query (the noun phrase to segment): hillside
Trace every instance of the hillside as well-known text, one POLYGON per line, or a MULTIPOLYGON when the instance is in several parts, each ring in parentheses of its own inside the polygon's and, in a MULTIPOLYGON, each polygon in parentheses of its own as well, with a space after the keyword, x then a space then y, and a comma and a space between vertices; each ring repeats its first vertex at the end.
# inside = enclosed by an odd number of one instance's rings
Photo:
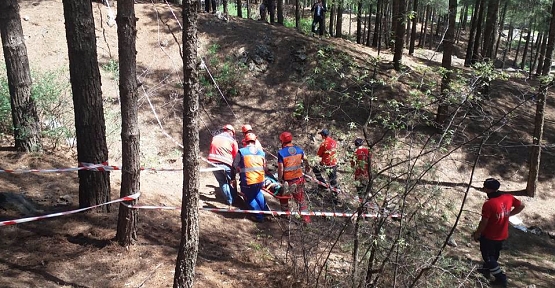
MULTIPOLYGON (((415 83, 424 82, 432 89, 438 89, 437 76, 430 71, 441 64, 441 53, 419 49, 414 57, 404 56, 405 72, 394 72, 389 51, 378 51, 341 39, 311 37, 288 28, 253 20, 232 18, 223 22, 217 15, 201 13, 199 17, 199 54, 208 69, 201 72, 202 98, 200 148, 205 155, 213 133, 228 122, 237 128, 246 123, 251 124, 267 151, 274 153, 279 145, 278 135, 285 130, 293 132, 297 143, 302 144, 312 160, 320 141, 316 132, 327 126, 338 139, 344 156, 352 152, 352 139, 362 135, 359 125, 371 116, 376 117, 388 112, 386 101, 408 99, 415 83), (364 97, 356 98, 354 85, 348 82, 366 73, 381 80, 360 86, 374 94, 376 104, 364 97), (222 89, 224 100, 212 82, 209 71, 222 89)), ((106 215, 83 213, 10 226, 0 227, 0 287, 172 287, 179 238, 179 210, 140 210, 139 239, 137 244, 125 249, 112 242, 116 231, 117 205, 112 205, 112 212, 106 215)), ((353 232, 353 224, 343 218, 318 218, 307 228, 293 218, 272 218, 264 223, 255 223, 249 216, 201 211, 201 235, 195 287, 346 287, 349 278, 351 243, 348 234, 332 248, 340 231, 353 232), (318 265, 327 254, 329 260, 318 284, 314 281, 318 265)), ((484 287, 487 282, 474 271, 480 264, 479 245, 470 241, 470 233, 477 224, 485 195, 477 189, 486 177, 501 179, 503 191, 522 194, 527 178, 528 145, 531 141, 535 104, 527 102, 493 134, 470 180, 476 146, 465 146, 442 160, 432 176, 421 179, 420 186, 431 198, 426 207, 437 204, 440 208, 413 228, 427 235, 428 246, 413 246, 413 250, 439 247, 455 217, 468 183, 472 185, 459 225, 452 238, 456 244, 448 247, 430 282, 421 281, 419 287, 484 287)), ((141 162, 146 168, 182 168, 180 147, 182 106, 181 63, 177 41, 181 39, 179 8, 160 3, 155 4, 138 1, 136 11, 138 19, 137 54, 140 87, 141 162)), ((10 150, 11 138, 1 134, 0 169, 43 169, 76 166, 76 148, 71 146, 71 112, 67 50, 61 0, 20 1, 23 26, 31 67, 35 74, 52 73, 58 81, 59 98, 48 103, 54 107, 46 120, 67 128, 47 141, 49 152, 24 156, 10 150)), ((538 194, 536 198, 520 197, 528 206, 520 216, 529 229, 543 233, 527 233, 511 228, 506 250, 502 252, 501 265, 508 272, 510 287, 555 287, 555 243, 548 232, 555 231, 554 179, 555 163, 552 146, 555 141, 555 103, 550 92, 546 117, 545 142, 538 194)), ((56 173, 0 174, 0 221, 70 210, 78 208, 78 181, 76 173, 56 173)), ((111 11, 94 2, 99 62, 101 66, 110 165, 121 165, 120 122, 117 81, 117 30, 108 20, 111 11)), ((489 96, 472 119, 477 123, 485 119, 498 119, 531 93, 536 83, 516 73, 491 83, 489 96)), ((178 172, 148 172, 141 173, 141 205, 181 206, 182 173, 178 172)), ((204 173, 201 180, 201 203, 203 207, 225 208, 212 173, 204 173)), ((429 127, 416 125, 397 135, 405 141, 398 151, 399 155, 408 154, 407 143, 424 144, 414 133, 435 135, 429 127)), ((346 202, 344 207, 331 207, 315 193, 315 185, 309 182, 307 189, 316 211, 352 212, 356 204, 346 202)), ((389 143, 376 145, 375 157, 378 168, 387 166, 389 143)), ((346 159, 339 173, 345 190, 353 188, 346 159)), ((119 198, 120 173, 111 172, 112 198, 119 198)), ((375 123, 369 127, 370 138, 378 140, 382 129, 375 123)), ((476 136, 483 127, 477 124, 464 131, 469 139, 476 136)), ((469 75, 471 71, 460 66, 460 59, 454 62, 462 75, 469 75)), ((271 198, 269 207, 279 211, 279 203, 271 198)), ((414 112, 415 107, 402 107, 400 114, 414 112)), ((372 231, 363 231, 369 240, 372 231)))

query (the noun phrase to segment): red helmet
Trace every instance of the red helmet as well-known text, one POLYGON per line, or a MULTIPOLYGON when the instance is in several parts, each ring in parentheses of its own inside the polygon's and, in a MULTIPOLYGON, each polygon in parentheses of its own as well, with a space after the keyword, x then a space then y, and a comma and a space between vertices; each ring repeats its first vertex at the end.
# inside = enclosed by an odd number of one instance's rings
POLYGON ((248 132, 253 130, 251 126, 252 125, 246 124, 242 126, 242 132, 244 133, 248 133, 248 132))
POLYGON ((233 126, 229 124, 226 125, 222 127, 224 128, 221 128, 225 131, 232 131, 235 135, 235 130, 233 126))
POLYGON ((256 141, 257 138, 255 134, 253 133, 247 133, 246 135, 245 133, 244 141, 247 142, 252 141, 256 141))
POLYGON ((281 134, 279 138, 282 143, 287 143, 292 141, 293 137, 291 133, 287 131, 282 133, 281 134))

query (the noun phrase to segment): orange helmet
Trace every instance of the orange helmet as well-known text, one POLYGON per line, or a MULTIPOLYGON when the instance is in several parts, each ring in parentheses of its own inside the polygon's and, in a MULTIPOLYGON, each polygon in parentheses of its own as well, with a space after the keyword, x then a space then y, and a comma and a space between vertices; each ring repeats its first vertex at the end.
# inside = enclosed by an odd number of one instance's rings
POLYGON ((255 134, 253 133, 247 133, 246 135, 245 133, 244 141, 248 143, 250 141, 256 141, 257 138, 255 134))
POLYGON ((244 133, 248 133, 248 132, 253 130, 251 126, 252 125, 246 124, 242 126, 242 132, 244 133))
POLYGON ((282 133, 281 134, 279 138, 282 143, 287 143, 292 141, 293 137, 291 133, 287 131, 282 133))

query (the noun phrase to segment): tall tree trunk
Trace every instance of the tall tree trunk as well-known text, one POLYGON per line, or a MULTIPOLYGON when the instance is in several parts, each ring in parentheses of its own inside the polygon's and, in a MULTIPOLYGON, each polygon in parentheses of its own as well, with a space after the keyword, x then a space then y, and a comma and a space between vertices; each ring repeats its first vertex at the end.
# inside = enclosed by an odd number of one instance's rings
MULTIPOLYGON (((135 17, 134 0, 119 0, 117 7, 117 15, 116 20, 117 24, 118 38, 119 76, 119 88, 121 103, 122 131, 121 130, 122 146, 122 181, 120 193, 120 197, 131 195, 140 191, 140 134, 138 120, 138 100, 136 66, 136 39, 137 31, 136 26, 137 18, 135 17)), ((137 240, 137 233, 138 211, 134 209, 130 209, 123 205, 120 205, 119 210, 116 239, 121 246, 128 246, 137 240)))
POLYGON ((282 25, 284 24, 284 13, 283 4, 283 0, 277 0, 277 22, 282 25))
POLYGON ((335 37, 337 38, 341 38, 342 36, 343 15, 344 9, 343 4, 344 6, 344 2, 343 0, 339 0, 337 6, 337 18, 335 32, 335 37))
POLYGON ((498 52, 501 40, 501 36, 503 33, 505 23, 507 8, 509 1, 510 0, 502 0, 505 1, 502 11, 502 14, 498 31, 497 36, 497 38, 495 48, 493 55, 493 56, 496 60, 498 52))
POLYGON ((298 32, 299 30, 300 32, 300 21, 301 17, 300 12, 300 0, 295 0, 295 26, 298 32))
POLYGON ((335 15, 336 9, 335 1, 332 1, 330 6, 330 10, 329 31, 328 30, 330 37, 333 37, 334 35, 334 31, 335 27, 334 23, 336 14, 335 15))
MULTIPOLYGON (((541 144, 543 136, 545 117, 545 113, 546 97, 549 89, 549 85, 541 84, 538 95, 536 111, 534 133, 532 139, 533 144, 530 155, 529 172, 526 190, 529 197, 534 197, 537 189, 541 155, 541 144)), ((549 36, 542 75, 547 76, 550 71, 552 60, 552 56, 555 45, 555 0, 554 0, 552 4, 550 25, 549 28, 549 36)))
POLYGON ((409 55, 413 55, 414 53, 415 48, 416 32, 417 21, 418 17, 417 18, 418 10, 418 0, 414 0, 413 7, 414 14, 412 20, 412 25, 410 41, 409 48, 409 55))
POLYGON ((434 42, 433 31, 434 23, 434 19, 436 15, 436 10, 437 9, 433 8, 431 10, 430 24, 429 37, 429 49, 433 49, 434 42))
POLYGON ((187 0, 182 9, 183 29, 183 65, 184 87, 183 110, 183 129, 182 138, 184 147, 183 152, 183 182, 181 224, 181 239, 176 264, 174 279, 174 288, 183 287, 192 288, 194 283, 194 272, 198 254, 199 234, 199 213, 198 209, 199 201, 200 174, 199 165, 199 128, 198 120, 199 108, 198 58, 197 48, 198 42, 197 30, 198 24, 198 16, 194 7, 194 0, 187 0))
POLYGON ((401 70, 401 64, 402 56, 404 45, 404 34, 405 28, 403 24, 404 20, 405 12, 405 6, 406 8, 405 0, 393 0, 393 6, 397 6, 393 8, 394 14, 395 12, 393 21, 396 22, 395 27, 396 27, 395 36, 394 56, 393 59, 394 68, 397 72, 401 70))
POLYGON ((40 136, 41 130, 35 102, 31 95, 31 91, 32 81, 26 47, 24 40, 23 31, 20 18, 19 7, 17 0, 2 0, 0 3, 0 33, 6 65, 11 107, 13 127, 14 127, 15 149, 22 152, 41 151, 41 143, 40 136))
POLYGON ((242 14, 242 2, 241 0, 237 0, 236 4, 237 6, 237 16, 238 18, 242 18, 243 17, 242 14))
MULTIPOLYGON (((379 40, 382 29, 381 24, 383 12, 383 4, 384 0, 377 0, 377 8, 375 20, 374 30, 372 42, 372 47, 378 47, 378 40, 379 40)), ((369 16, 367 17, 371 17, 371 12, 369 12, 369 16)))
POLYGON ((463 12, 460 14, 462 14, 461 27, 462 30, 466 30, 466 25, 468 21, 468 4, 464 4, 463 12))
POLYGON ((474 45, 476 45, 474 41, 476 30, 478 19, 478 12, 480 9, 481 4, 481 0, 476 0, 473 11, 472 15, 471 26, 468 39, 467 49, 465 57, 465 61, 464 66, 469 67, 472 63, 473 55, 473 51, 474 45))
POLYGON ((547 34, 546 36, 543 32, 539 32, 537 39, 534 43, 535 52, 531 53, 530 64, 529 77, 532 77, 533 73, 533 71, 535 68, 538 61, 539 51, 540 53, 540 47, 543 40, 543 38, 547 38, 547 34))
MULTIPOLYGON (((371 46, 370 39, 371 31, 370 26, 371 28, 371 5, 368 10, 369 10, 366 14, 364 22, 364 26, 366 31, 366 42, 365 40, 366 46, 371 46)), ((377 27, 374 27, 374 31, 376 31, 377 27)))
POLYGON ((226 19, 229 19, 228 1, 229 0, 225 0, 221 1, 223 2, 223 9, 224 15, 226 19))
POLYGON ((361 44, 362 42, 363 33, 362 28, 362 0, 358 0, 357 5, 357 27, 356 38, 357 44, 361 44))
POLYGON ((531 39, 533 39, 534 27, 533 20, 530 20, 530 24, 526 38, 526 41, 523 49, 522 60, 520 64, 520 69, 524 69, 524 66, 526 61, 528 50, 530 43, 531 39))
POLYGON ((426 6, 426 8, 424 21, 424 25, 422 27, 419 41, 419 45, 417 45, 421 48, 423 48, 425 47, 426 39, 428 24, 431 12, 431 7, 428 3, 426 6))
POLYGON ((479 61, 477 60, 481 60, 483 55, 479 55, 478 53, 480 46, 481 42, 482 30, 482 26, 484 19, 485 13, 484 11, 486 7, 484 1, 487 1, 485 0, 481 0, 480 8, 478 12, 476 27, 476 31, 472 56, 472 63, 479 61))
MULTIPOLYGON (((91 1, 85 0, 63 0, 64 17, 69 58, 70 77, 75 114, 75 123, 77 142, 78 161, 81 166, 87 163, 99 164, 108 161, 108 151, 106 141, 106 131, 104 115, 100 73, 97 58, 95 28, 91 1)), ((79 179, 79 204, 81 208, 108 202, 110 198, 110 181, 109 172, 82 170, 78 171, 79 179)), ((110 205, 103 205, 95 210, 101 212, 110 212, 110 205)))
POLYGON ((484 43, 482 51, 482 54, 485 60, 494 58, 493 53, 493 48, 495 36, 494 32, 497 24, 497 17, 499 5, 499 0, 489 0, 487 9, 487 13, 485 26, 484 31, 484 43))
POLYGON ((516 52, 515 53, 515 57, 513 62, 513 66, 516 67, 517 67, 517 63, 519 54, 522 41, 523 30, 521 29, 519 29, 519 35, 520 33, 519 40, 517 46, 516 52))
POLYGON ((251 0, 246 0, 247 10, 247 19, 251 19, 252 14, 251 7, 251 0))
POLYGON ((536 74, 539 75, 541 75, 542 74, 545 56, 547 43, 548 36, 544 36, 542 41, 541 46, 539 53, 538 65, 536 70, 536 74))
POLYGON ((441 94, 436 117, 436 123, 442 128, 449 114, 449 107, 446 100, 450 92, 450 85, 452 74, 452 58, 454 43, 454 37, 457 6, 457 0, 449 0, 449 4, 448 25, 443 44, 444 46, 442 62, 442 66, 446 71, 442 77, 441 88, 441 94))

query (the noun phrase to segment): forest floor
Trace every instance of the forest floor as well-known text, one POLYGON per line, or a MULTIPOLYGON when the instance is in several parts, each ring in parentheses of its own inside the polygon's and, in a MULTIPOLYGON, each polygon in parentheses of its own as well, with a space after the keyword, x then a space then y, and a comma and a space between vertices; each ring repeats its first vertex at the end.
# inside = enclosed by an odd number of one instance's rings
MULTIPOLYGON (((178 210, 140 210, 138 230, 138 242, 126 249, 112 242, 116 231, 118 205, 113 205, 109 214, 82 213, 0 228, 0 287, 171 287, 180 237, 180 214, 178 210)), ((318 39, 287 28, 254 20, 232 18, 226 23, 212 14, 201 13, 199 19, 199 53, 210 67, 216 63, 210 60, 217 54, 231 57, 245 50, 252 51, 262 43, 269 47, 276 60, 263 72, 254 72, 236 85, 242 95, 220 105, 202 106, 200 151, 205 154, 208 149, 212 132, 228 122, 240 128, 243 123, 250 123, 269 152, 277 150, 279 132, 286 130, 297 131, 309 153, 314 153, 318 143, 310 138, 327 122, 315 121, 302 129, 299 125, 292 127, 282 113, 290 113, 294 99, 305 87, 288 81, 293 64, 290 56, 300 50, 309 55, 315 54, 322 45, 332 45, 361 59, 377 57, 377 51, 345 40, 330 38, 318 39)), ((138 20, 137 51, 139 81, 143 83, 140 91, 141 163, 146 167, 182 168, 182 158, 178 143, 181 138, 181 58, 174 37, 181 39, 179 26, 168 5, 139 2, 136 6, 138 20)), ((195 282, 197 287, 304 287, 283 264, 283 238, 296 223, 281 218, 258 224, 248 217, 200 211, 200 243, 195 282)), ((546 232, 555 231, 555 177, 555 156, 547 147, 542 158, 542 170, 536 198, 520 197, 527 206, 520 216, 526 226, 539 228, 543 233, 526 233, 513 228, 500 262, 510 277, 510 287, 555 287, 555 243, 546 232)), ((78 208, 78 173, 0 174, 0 221, 70 210, 78 208)), ((58 71, 68 79, 68 61, 62 4, 59 0, 20 1, 26 45, 33 71, 58 71)), ((526 148, 507 148, 479 163, 472 186, 479 187, 484 178, 493 177, 501 179, 503 191, 518 192, 525 188, 528 156, 526 148)), ((76 148, 63 146, 42 154, 21 154, 9 150, 9 138, 5 138, 0 153, 0 168, 5 169, 76 167, 76 148)), ((141 196, 139 205, 181 206, 182 172, 149 172, 141 173, 141 196)), ((444 252, 472 264, 480 262, 478 245, 470 241, 471 227, 477 224, 485 194, 471 188, 462 224, 453 237, 458 244, 444 252)), ((102 69, 110 165, 121 165, 121 155, 119 103, 117 84, 109 68, 102 69)), ((469 180, 471 165, 463 151, 452 154, 442 165, 438 179, 446 198, 460 199, 469 180)), ((110 10, 94 2, 99 64, 107 68, 117 56, 117 27, 108 22, 110 10)), ((203 173, 201 179, 201 206, 225 208, 212 173, 203 173)), ((527 143, 533 128, 534 105, 529 104, 522 117, 508 128, 515 142, 527 143)), ((507 111, 514 103, 514 97, 526 83, 522 79, 514 81, 514 85, 496 87, 495 105, 507 111)), ((441 53, 419 49, 414 57, 404 56, 403 63, 410 67, 441 64, 441 53)), ((548 99, 545 145, 555 143, 555 103, 548 99)), ((121 174, 117 171, 111 173, 112 199, 118 199, 121 174)), ((380 51, 382 59, 393 59, 389 51, 380 51)), ((279 210, 279 202, 270 199, 270 208, 279 210)), ((315 227, 328 220, 315 218, 315 227)), ((455 59, 455 65, 461 67, 462 59, 455 59)), ((172 10, 180 19, 180 9, 172 10)), ((395 71, 383 71, 395 77, 395 71)), ((66 88, 64 97, 68 97, 70 89, 66 88)), ((337 273, 348 273, 340 268, 337 273)))

